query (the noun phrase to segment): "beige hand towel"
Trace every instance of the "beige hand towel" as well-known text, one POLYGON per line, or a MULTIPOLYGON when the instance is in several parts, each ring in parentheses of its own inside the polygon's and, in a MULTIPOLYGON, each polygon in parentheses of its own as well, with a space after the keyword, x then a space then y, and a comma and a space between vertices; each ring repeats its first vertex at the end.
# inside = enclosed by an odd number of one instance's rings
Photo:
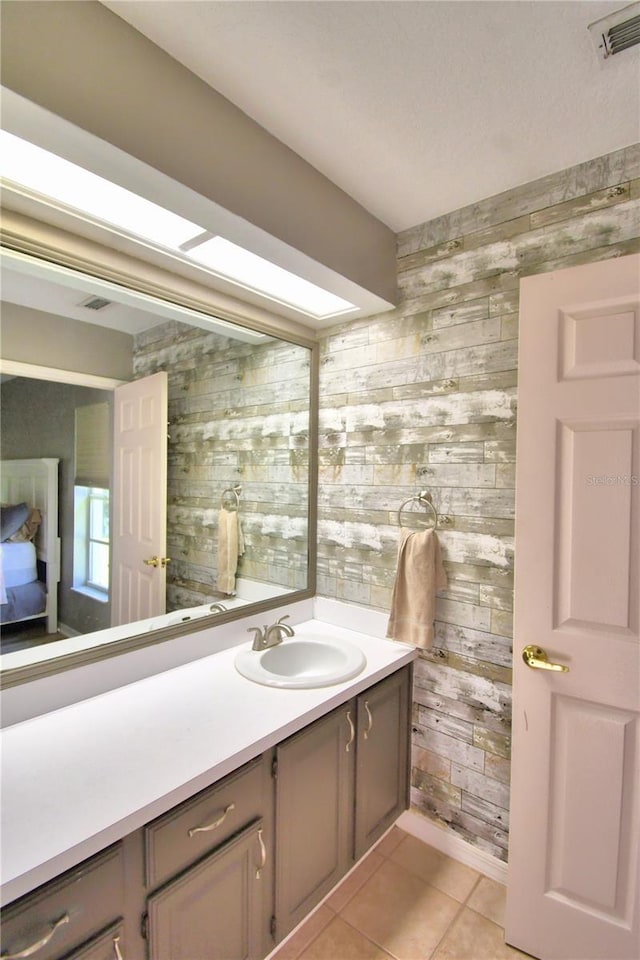
POLYGON ((447 587, 447 577, 442 563, 438 538, 434 530, 414 532, 402 528, 399 547, 396 576, 392 595, 391 610, 386 636, 429 650, 433 644, 436 592, 447 587))
POLYGON ((232 511, 222 508, 218 515, 218 552, 217 587, 220 592, 230 595, 236 592, 235 578, 238 562, 238 556, 244 554, 244 542, 237 511, 232 511))

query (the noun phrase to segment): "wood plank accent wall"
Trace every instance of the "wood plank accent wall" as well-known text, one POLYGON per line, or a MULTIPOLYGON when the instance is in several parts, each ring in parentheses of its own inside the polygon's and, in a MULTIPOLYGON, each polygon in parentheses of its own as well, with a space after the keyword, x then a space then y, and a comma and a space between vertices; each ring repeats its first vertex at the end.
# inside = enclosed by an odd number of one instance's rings
POLYGON ((448 520, 438 530, 450 584, 438 599, 435 646, 417 660, 413 698, 412 808, 499 858, 507 860, 510 738, 519 280, 524 276, 640 251, 640 144, 515 189, 408 230, 398 236, 399 306, 394 311, 322 333, 320 383, 318 594, 388 611, 398 542, 397 509, 403 499, 424 488, 431 491, 439 512, 448 520))
POLYGON ((167 609, 177 610, 222 598, 216 589, 218 513, 223 489, 242 484, 240 512, 246 551, 239 561, 238 576, 300 590, 307 586, 309 482, 309 400, 310 356, 307 348, 271 338, 263 344, 247 344, 172 320, 136 336, 134 346, 134 377, 142 377, 164 369, 169 375, 169 407, 167 549, 172 562, 167 569, 167 609))

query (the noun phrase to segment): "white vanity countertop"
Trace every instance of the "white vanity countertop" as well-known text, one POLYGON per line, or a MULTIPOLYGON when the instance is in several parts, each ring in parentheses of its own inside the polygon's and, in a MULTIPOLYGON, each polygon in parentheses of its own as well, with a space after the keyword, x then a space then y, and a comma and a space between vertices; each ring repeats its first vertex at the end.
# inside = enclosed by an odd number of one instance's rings
POLYGON ((214 782, 415 658, 417 652, 411 647, 312 620, 296 627, 296 636, 322 631, 360 646, 368 660, 363 672, 352 680, 328 687, 304 690, 278 689, 253 683, 239 675, 233 665, 237 646, 2 730, 2 901, 4 905, 89 857, 214 782))

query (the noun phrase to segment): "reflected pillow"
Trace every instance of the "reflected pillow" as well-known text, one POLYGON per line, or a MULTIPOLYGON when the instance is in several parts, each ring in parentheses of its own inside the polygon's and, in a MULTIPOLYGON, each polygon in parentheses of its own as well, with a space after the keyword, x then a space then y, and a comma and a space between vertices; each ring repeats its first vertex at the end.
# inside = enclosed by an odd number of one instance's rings
POLYGON ((35 538, 42 520, 42 513, 36 508, 31 508, 27 519, 16 532, 7 538, 9 542, 15 543, 31 541, 35 538))
POLYGON ((0 506, 0 540, 3 541, 7 540, 17 532, 28 519, 31 511, 26 502, 13 505, 4 505, 0 506))

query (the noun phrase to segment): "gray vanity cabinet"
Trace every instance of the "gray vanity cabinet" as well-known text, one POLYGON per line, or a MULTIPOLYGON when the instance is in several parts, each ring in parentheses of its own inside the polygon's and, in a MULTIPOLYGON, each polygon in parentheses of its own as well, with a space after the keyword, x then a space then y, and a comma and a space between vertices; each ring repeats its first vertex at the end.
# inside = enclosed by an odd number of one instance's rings
POLYGON ((150 897, 148 901, 148 931, 151 959, 160 960, 256 960, 265 954, 262 934, 263 894, 267 872, 263 822, 259 819, 203 860, 150 897))
POLYGON ((105 955, 113 960, 118 960, 113 940, 105 930, 117 927, 126 907, 124 900, 124 859, 122 843, 118 843, 6 908, 2 912, 2 958, 33 956, 37 960, 85 959, 84 949, 90 949, 93 944, 107 936, 107 952, 86 954, 93 960, 100 960, 105 955))
POLYGON ((293 736, 277 747, 276 812, 276 939, 281 939, 299 922, 340 879, 351 865, 353 827, 352 812, 354 791, 353 762, 355 751, 355 702, 351 701, 293 736))
POLYGON ((395 672, 233 772, 173 808, 104 851, 2 909, 1 960, 32 957, 36 960, 260 960, 320 902, 408 805, 409 722, 411 665, 395 672))
POLYGON ((355 832, 354 845, 355 859, 359 859, 394 822, 409 805, 409 783, 410 669, 406 668, 390 676, 359 696, 357 700, 356 797, 355 806, 355 832))
POLYGON ((145 866, 147 894, 146 934, 149 942, 149 960, 255 960, 266 955, 274 944, 270 933, 273 895, 273 751, 269 751, 165 814, 145 827, 145 866))
POLYGON ((412 668, 405 667, 292 737, 277 748, 276 817, 276 939, 281 939, 305 916, 409 806, 410 685, 412 668))

